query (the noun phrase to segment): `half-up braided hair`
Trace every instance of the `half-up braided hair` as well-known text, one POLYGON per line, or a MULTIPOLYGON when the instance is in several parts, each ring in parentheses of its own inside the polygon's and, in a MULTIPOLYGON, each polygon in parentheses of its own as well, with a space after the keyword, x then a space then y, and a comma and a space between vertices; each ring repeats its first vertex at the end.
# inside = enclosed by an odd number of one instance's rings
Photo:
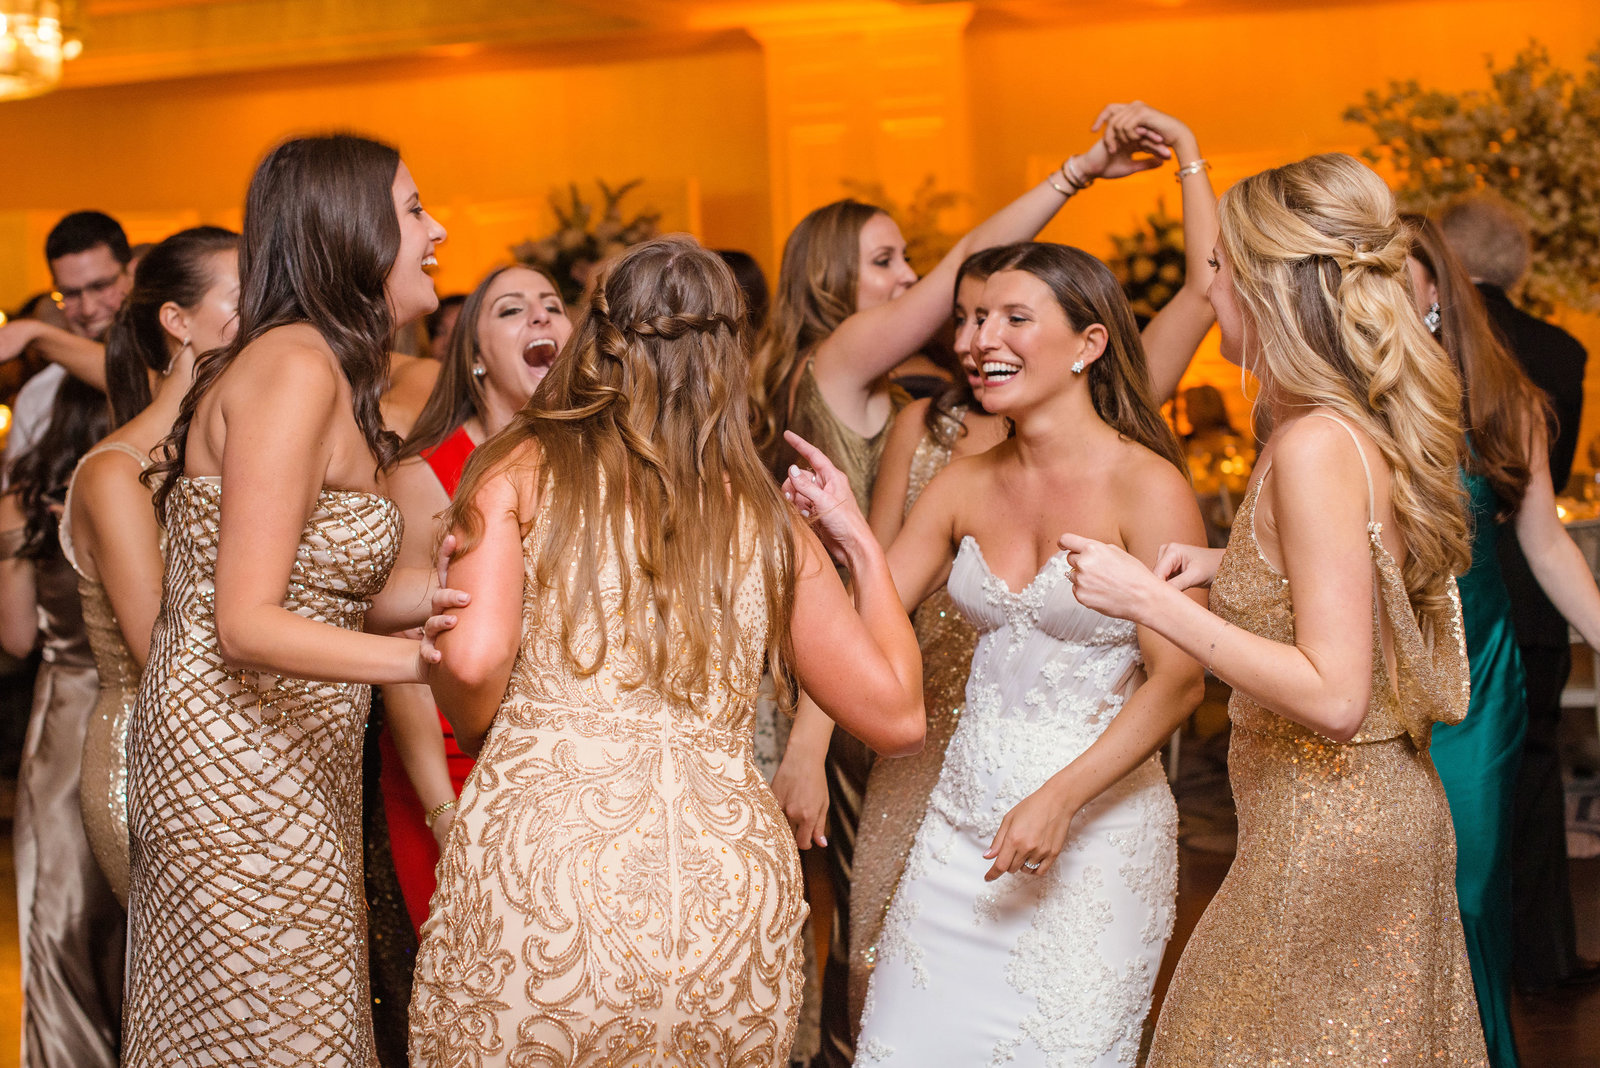
POLYGON ((1246 322, 1246 364, 1262 383, 1261 399, 1273 407, 1301 404, 1325 405, 1368 433, 1379 447, 1392 474, 1392 509, 1408 550, 1403 572, 1410 601, 1425 629, 1448 610, 1448 579, 1468 569, 1470 553, 1464 494, 1458 473, 1464 453, 1460 421, 1461 384, 1453 363, 1427 331, 1412 301, 1406 263, 1412 235, 1399 218, 1391 192, 1371 169, 1347 154, 1324 154, 1252 176, 1230 188, 1219 201, 1220 238, 1246 322))
POLYGON ((354 418, 380 470, 390 466, 398 453, 399 437, 384 428, 378 402, 389 381, 387 341, 395 328, 384 285, 399 250, 400 230, 392 190, 401 157, 392 146, 352 135, 337 134, 294 139, 277 146, 259 165, 250 183, 239 250, 240 296, 237 333, 231 345, 198 356, 193 384, 184 398, 171 432, 156 449, 157 460, 146 473, 147 484, 156 485, 155 507, 162 516, 166 499, 184 470, 187 436, 199 403, 245 348, 277 327, 304 322, 315 328, 336 356, 351 389, 354 418))
MULTIPOLYGON (((506 428, 474 450, 446 519, 467 553, 481 537, 484 522, 473 497, 484 481, 535 442, 540 465, 539 522, 547 525, 534 576, 540 590, 554 590, 562 653, 580 676, 595 672, 617 642, 624 686, 649 686, 684 704, 708 692, 713 677, 722 678, 738 646, 755 636, 741 633, 734 613, 742 582, 751 567, 760 567, 771 628, 762 637, 767 663, 787 698, 793 650, 789 632, 795 572, 791 511, 757 453, 749 429, 747 385, 749 340, 740 287, 723 261, 687 237, 669 237, 631 247, 595 283, 587 313, 531 399, 506 428), (608 559, 619 563, 620 615, 607 615, 600 580, 608 559), (600 622, 591 660, 579 659, 574 640, 600 622)), ((555 626, 541 614, 532 625, 555 626)))

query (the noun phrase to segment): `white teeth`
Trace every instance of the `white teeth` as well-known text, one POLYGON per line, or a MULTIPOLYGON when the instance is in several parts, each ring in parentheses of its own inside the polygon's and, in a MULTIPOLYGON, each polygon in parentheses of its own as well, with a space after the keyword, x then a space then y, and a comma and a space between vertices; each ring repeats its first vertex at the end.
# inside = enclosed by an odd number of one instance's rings
POLYGON ((557 347, 553 339, 547 338, 537 338, 530 342, 524 349, 524 360, 532 365, 541 367, 555 358, 557 347))
POLYGON ((430 255, 424 258, 422 262, 424 267, 437 266, 437 261, 435 257, 430 255))
POLYGON ((1013 365, 1000 362, 987 361, 982 364, 982 373, 986 378, 999 377, 1009 377, 1018 372, 1019 368, 1013 365))

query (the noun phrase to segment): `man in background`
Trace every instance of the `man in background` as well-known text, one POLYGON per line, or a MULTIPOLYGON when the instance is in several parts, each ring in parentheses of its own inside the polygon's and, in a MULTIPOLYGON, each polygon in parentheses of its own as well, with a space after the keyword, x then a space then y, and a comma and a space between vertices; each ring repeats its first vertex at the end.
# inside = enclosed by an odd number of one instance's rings
MULTIPOLYGON (((1514 528, 1508 525, 1500 541, 1500 559, 1527 681, 1528 727, 1514 800, 1511 851, 1516 985, 1526 993, 1600 981, 1600 967, 1578 958, 1566 852, 1565 803, 1558 746, 1561 715, 1560 698, 1572 666, 1568 624, 1540 589, 1518 544, 1514 528)), ((1549 466, 1555 492, 1561 493, 1571 473, 1582 410, 1586 351, 1569 333, 1515 307, 1508 295, 1526 274, 1532 249, 1528 230, 1517 211, 1498 197, 1476 196, 1453 203, 1439 220, 1443 234, 1477 284, 1497 333, 1530 378, 1550 399, 1555 420, 1549 438, 1549 466)))

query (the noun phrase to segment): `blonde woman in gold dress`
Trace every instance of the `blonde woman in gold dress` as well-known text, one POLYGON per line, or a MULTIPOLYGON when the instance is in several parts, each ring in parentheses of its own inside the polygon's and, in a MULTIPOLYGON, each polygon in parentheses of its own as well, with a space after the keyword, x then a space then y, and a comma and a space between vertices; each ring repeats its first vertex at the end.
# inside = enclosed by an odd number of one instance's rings
POLYGON ((105 372, 114 430, 79 462, 66 496, 60 530, 63 553, 77 574, 86 627, 99 675, 100 695, 85 738, 80 793, 84 825, 95 856, 117 897, 126 905, 129 878, 125 749, 128 722, 161 599, 163 565, 162 534, 141 476, 150 463, 149 453, 171 429, 182 398, 192 381, 195 356, 228 343, 238 322, 237 234, 213 226, 184 230, 162 241, 142 257, 133 287, 107 336, 105 372))
POLYGON ((269 152, 250 183, 239 255, 241 290, 237 335, 227 347, 202 357, 153 473, 169 540, 163 598, 129 728, 130 956, 122 1065, 373 1066, 376 1057, 368 993, 366 910, 362 895, 361 755, 371 684, 422 681, 429 650, 423 642, 385 635, 424 622, 430 599, 432 569, 394 569, 402 522, 380 479, 399 444, 382 426, 378 402, 389 364, 385 344, 394 327, 430 312, 437 302, 427 270, 445 231, 423 210, 415 184, 394 148, 347 134, 293 139, 269 152))
POLYGON ((853 605, 821 545, 779 493, 748 435, 742 295, 727 265, 689 239, 673 237, 630 248, 599 281, 586 317, 526 408, 474 453, 448 516, 464 547, 451 565, 451 583, 473 595, 429 680, 464 749, 478 754, 447 839, 418 958, 411 1014, 413 1065, 434 1066, 786 1065, 797 1017, 804 904, 795 839, 752 757, 752 723, 762 671, 796 679, 844 727, 885 752, 912 752, 922 740, 921 658, 880 549, 858 510, 833 507, 853 492, 836 468, 802 443, 817 472, 796 473, 833 553, 853 575, 853 605))
POLYGON ((1409 236, 1381 179, 1353 157, 1327 154, 1250 177, 1224 195, 1212 288, 1225 356, 1256 374, 1275 427, 1224 552, 1170 545, 1153 571, 1113 547, 1066 533, 1077 598, 1087 606, 1156 629, 1232 685, 1230 779, 1240 820, 1237 859, 1184 950, 1159 1019, 1148 1064, 1157 1068, 1327 1063, 1480 1066, 1487 1064, 1455 894, 1455 841, 1445 795, 1427 752, 1433 724, 1460 722, 1467 708, 1467 669, 1454 576, 1470 559, 1462 489, 1458 480, 1460 386, 1454 370, 1413 310, 1405 273, 1409 236), (1179 591, 1200 585, 1211 586, 1210 613, 1179 591))

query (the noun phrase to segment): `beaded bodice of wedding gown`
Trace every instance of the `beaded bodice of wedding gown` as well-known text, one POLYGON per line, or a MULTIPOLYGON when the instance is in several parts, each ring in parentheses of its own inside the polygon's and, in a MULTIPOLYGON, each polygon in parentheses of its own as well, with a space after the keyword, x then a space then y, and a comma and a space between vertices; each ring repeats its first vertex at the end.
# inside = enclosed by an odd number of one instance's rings
MULTIPOLYGON (((213 598, 223 486, 216 478, 181 478, 167 503, 167 568, 163 600, 128 736, 128 814, 131 845, 130 919, 132 956, 124 1033, 124 1066, 207 1065, 371 1065, 375 1062, 367 978, 366 911, 362 897, 361 758, 370 687, 235 672, 225 665, 217 641, 213 598)), ((303 529, 283 605, 315 622, 360 630, 371 599, 383 588, 398 551, 403 523, 394 502, 371 493, 323 489, 303 529)))
POLYGON ((869 984, 858 1049, 862 1065, 1132 1066, 1157 969, 1173 923, 1176 882, 1176 808, 1157 757, 1149 759, 1080 811, 1056 867, 1042 876, 1019 873, 985 884, 986 851, 1006 814, 1095 742, 1144 678, 1136 628, 1083 607, 1072 594, 1066 553, 1055 554, 1023 589, 1015 592, 990 570, 975 538, 962 540, 948 583, 950 597, 979 634, 961 715, 879 940, 878 962, 869 984))

